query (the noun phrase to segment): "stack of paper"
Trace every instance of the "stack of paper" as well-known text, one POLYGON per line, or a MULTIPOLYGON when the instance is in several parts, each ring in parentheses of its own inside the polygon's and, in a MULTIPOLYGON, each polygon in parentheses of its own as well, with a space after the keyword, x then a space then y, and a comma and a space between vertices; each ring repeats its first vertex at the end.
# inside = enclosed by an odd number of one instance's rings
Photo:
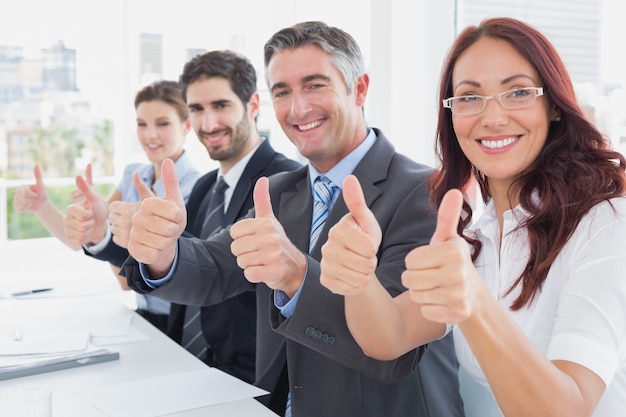
POLYGON ((61 354, 86 350, 89 341, 90 333, 79 328, 67 328, 64 324, 57 321, 42 319, 40 324, 33 320, 17 320, 0 328, 0 365, 2 365, 4 357, 19 355, 50 355, 61 354))
POLYGON ((0 356, 0 380, 3 380, 59 370, 99 363, 119 359, 119 354, 106 349, 90 346, 84 350, 66 353, 46 354, 0 356))
POLYGON ((122 337, 128 334, 132 318, 130 311, 107 308, 105 303, 101 304, 92 299, 90 304, 85 306, 84 301, 76 299, 39 299, 37 300, 3 300, 0 304, 0 380, 69 368, 118 359, 118 354, 94 345, 96 337, 122 337))

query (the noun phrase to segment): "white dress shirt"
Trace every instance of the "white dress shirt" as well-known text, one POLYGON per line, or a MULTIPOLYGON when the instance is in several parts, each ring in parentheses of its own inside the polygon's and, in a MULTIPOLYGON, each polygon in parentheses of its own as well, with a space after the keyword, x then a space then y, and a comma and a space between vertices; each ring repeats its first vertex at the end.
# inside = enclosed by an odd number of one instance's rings
MULTIPOLYGON (((526 229, 513 232, 514 228, 528 215, 520 206, 504 214, 504 229, 501 245, 498 219, 492 202, 488 205, 482 217, 472 228, 483 245, 475 264, 480 275, 499 302, 506 307, 519 327, 534 345, 550 360, 564 360, 574 362, 591 370, 605 382, 607 388, 593 417, 610 417, 622 415, 626 409, 626 198, 619 198, 596 205, 582 219, 573 234, 555 260, 540 291, 536 293, 533 302, 519 311, 512 311, 508 308, 519 294, 520 286, 506 296, 506 292, 520 274, 527 262, 529 250, 526 229)), ((488 383, 459 328, 454 327, 455 345, 460 364, 475 379, 489 389, 488 383)))

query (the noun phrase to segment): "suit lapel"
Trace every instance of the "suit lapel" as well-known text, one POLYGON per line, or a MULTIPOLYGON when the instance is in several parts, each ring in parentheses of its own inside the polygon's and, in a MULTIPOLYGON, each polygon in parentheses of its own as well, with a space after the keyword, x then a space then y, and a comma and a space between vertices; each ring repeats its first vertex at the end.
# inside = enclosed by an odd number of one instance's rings
POLYGON ((229 225, 237 221, 240 216, 239 214, 243 206, 248 195, 250 194, 253 187, 253 178, 249 176, 243 176, 247 173, 244 172, 237 184, 230 201, 224 218, 225 224, 229 225))
MULTIPOLYGON (((276 196, 271 196, 274 210, 289 238, 297 247, 305 253, 309 251, 309 239, 310 235, 313 201, 312 193, 308 171, 308 167, 305 166, 288 175, 292 179, 292 186, 285 186, 280 194, 279 200, 276 204, 276 196)), ((369 208, 379 198, 383 195, 383 191, 378 184, 387 179, 387 172, 395 151, 392 145, 380 131, 376 130, 377 139, 374 144, 354 170, 353 174, 358 178, 364 193, 365 200, 369 208)), ((329 229, 341 219, 347 212, 347 207, 340 193, 333 207, 316 245, 310 253, 316 259, 321 259, 321 247, 327 239, 329 229)))
POLYGON ((309 240, 312 212, 312 195, 308 177, 308 168, 305 166, 295 171, 292 175, 294 179, 293 184, 282 189, 280 195, 280 199, 276 204, 274 198, 272 201, 275 215, 279 218, 282 226, 291 242, 303 252, 307 252, 309 240))
POLYGON ((275 153, 266 138, 259 146, 249 161, 240 178, 230 200, 229 205, 225 214, 225 224, 232 224, 242 215, 246 213, 240 213, 255 184, 255 180, 259 177, 264 168, 269 164, 275 153))
POLYGON ((208 205, 208 201, 206 200, 207 194, 211 192, 212 188, 215 183, 217 176, 217 170, 214 170, 199 179, 195 186, 190 199, 187 204, 187 208, 188 224, 187 229, 193 236, 201 236, 202 227, 206 213, 199 215, 199 212, 206 208, 208 205), (189 219, 193 219, 193 223, 189 223, 189 219))
POLYGON ((368 208, 383 194, 383 189, 379 183, 386 181, 388 174, 388 170, 395 153, 393 146, 379 130, 374 129, 377 139, 371 148, 365 155, 353 171, 353 175, 357 177, 361 185, 368 208))

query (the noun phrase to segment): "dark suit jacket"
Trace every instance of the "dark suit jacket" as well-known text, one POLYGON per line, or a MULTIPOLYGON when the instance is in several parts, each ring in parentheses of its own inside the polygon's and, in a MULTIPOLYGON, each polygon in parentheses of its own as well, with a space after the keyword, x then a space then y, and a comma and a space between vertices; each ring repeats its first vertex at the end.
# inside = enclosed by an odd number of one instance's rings
MULTIPOLYGON (((249 290, 224 300, 218 304, 203 307, 201 311, 201 319, 203 334, 209 346, 206 363, 222 370, 248 382, 253 382, 255 375, 256 303, 255 291, 249 290)), ((276 152, 271 146, 268 140, 264 140, 249 160, 234 190, 226 212, 224 226, 231 224, 245 215, 254 206, 252 192, 257 179, 262 176, 269 176, 278 172, 294 170, 302 165, 276 152)), ((187 214, 187 225, 183 236, 205 238, 209 236, 202 236, 202 226, 206 216, 207 204, 203 204, 216 180, 218 171, 214 170, 199 178, 193 188, 186 204, 187 214)), ((173 303, 171 307, 167 333, 171 338, 180 343, 182 335, 186 305, 173 303)), ((116 245, 112 242, 96 256, 100 259, 122 263, 128 256, 127 250, 116 245)))
MULTIPOLYGON (((201 320, 204 336, 209 346, 206 363, 252 383, 255 377, 256 303, 255 291, 247 291, 214 305, 201 308, 201 320)), ((268 140, 264 140, 247 164, 234 190, 225 215, 224 226, 228 226, 247 214, 253 207, 253 191, 256 181, 262 176, 269 176, 278 172, 294 170, 302 165, 274 151, 268 140)), ((204 239, 209 237, 202 235, 202 227, 207 214, 205 201, 217 179, 217 169, 199 178, 193 188, 186 205, 187 211, 187 224, 184 236, 196 236, 204 239)), ((170 312, 168 335, 178 342, 181 342, 186 305, 173 303, 170 312)))
MULTIPOLYGON (((342 198, 338 198, 315 246, 308 257, 308 269, 293 317, 284 318, 273 303, 273 290, 263 284, 256 285, 257 307, 257 355, 256 384, 272 393, 266 403, 283 406, 286 389, 281 383, 286 363, 293 415, 300 417, 388 417, 422 416, 443 417, 463 415, 462 403, 458 389, 457 364, 450 335, 444 339, 414 350, 393 361, 377 361, 366 356, 351 336, 345 321, 343 298, 328 291, 319 282, 320 248, 327 239, 328 229, 348 211, 342 198)), ((379 221, 383 234, 378 256, 377 276, 393 296, 403 291, 400 278, 406 254, 416 246, 428 243, 435 227, 435 211, 429 202, 426 185, 431 169, 397 153, 381 132, 376 130, 377 141, 353 172, 361 183, 367 203, 379 221)), ((128 278, 130 286, 139 292, 149 293, 177 302, 212 304, 255 288, 245 278, 230 250, 231 238, 226 230, 206 240, 179 238, 178 265, 170 282, 154 290, 147 286, 140 273, 137 262, 130 257, 122 271, 128 278)), ((270 194, 274 212, 291 241, 305 253, 309 252, 310 221, 312 214, 312 195, 307 167, 270 177, 270 194)))

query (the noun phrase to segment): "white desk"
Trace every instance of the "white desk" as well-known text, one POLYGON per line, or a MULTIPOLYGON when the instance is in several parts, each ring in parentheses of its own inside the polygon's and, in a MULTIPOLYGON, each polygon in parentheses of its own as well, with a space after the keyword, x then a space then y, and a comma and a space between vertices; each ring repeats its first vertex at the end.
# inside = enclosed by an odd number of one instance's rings
MULTIPOLYGON (((151 338, 147 341, 114 345, 109 348, 120 353, 119 360, 3 381, 0 381, 0 391, 26 386, 44 387, 53 390, 53 417, 103 417, 108 416, 87 402, 78 394, 84 387, 99 384, 105 385, 179 372, 203 369, 207 366, 190 354, 139 316, 134 313, 133 326, 151 338)), ((218 416, 238 416, 270 417, 276 415, 253 399, 239 401, 171 414, 175 416, 188 417, 213 415, 218 416)), ((153 389, 157 387, 137 387, 137 392, 153 389)))
MULTIPOLYGON (((121 354, 119 360, 8 380, 0 381, 0 391, 26 386, 34 386, 51 389, 53 393, 53 417, 107 417, 105 413, 92 405, 79 394, 85 387, 102 386, 182 372, 206 369, 206 365, 185 350, 151 325, 133 311, 132 327, 149 338, 143 341, 104 346, 121 354)), ((218 416, 238 416, 271 417, 276 415, 252 398, 177 413, 168 415, 181 417, 218 416)), ((78 271, 70 268, 71 274, 79 275, 82 282, 94 280, 94 284, 104 281, 114 283, 112 287, 104 285, 106 293, 80 296, 97 298, 108 297, 115 303, 121 293, 108 267, 102 268, 102 264, 90 259, 90 262, 80 267, 78 271), (99 275, 100 279, 93 276, 99 275)), ((137 394, 155 392, 167 387, 137 387, 137 394)), ((65 264, 62 282, 67 283, 68 278, 65 264)), ((1 279, 24 279, 13 275, 9 278, 5 274, 1 279)), ((35 304, 38 300, 23 301, 35 304)), ((45 315, 45 310, 36 312, 45 315)), ((159 394, 146 394, 153 397, 159 394)), ((69 251, 70 255, 79 255, 69 251)), ((0 299, 0 304, 7 301, 0 299)), ((25 276, 30 277, 25 270, 25 276)))

